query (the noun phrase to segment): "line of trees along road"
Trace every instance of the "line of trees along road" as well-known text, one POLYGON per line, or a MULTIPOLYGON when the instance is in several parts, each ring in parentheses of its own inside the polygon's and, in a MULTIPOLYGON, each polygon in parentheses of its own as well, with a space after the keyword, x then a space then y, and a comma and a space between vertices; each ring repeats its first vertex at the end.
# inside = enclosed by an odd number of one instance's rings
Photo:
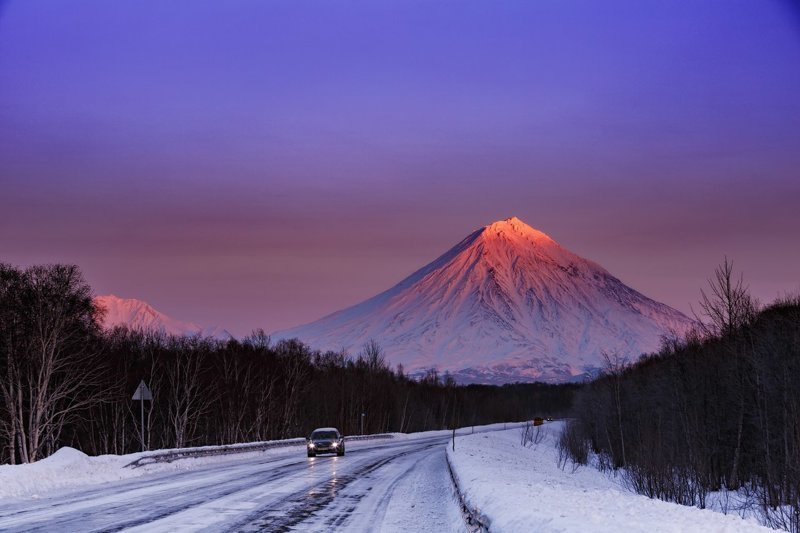
POLYGON ((0 463, 33 462, 68 444, 89 454, 134 452, 141 449, 139 402, 131 399, 140 380, 144 379, 152 391, 154 401, 145 403, 144 444, 150 449, 268 440, 307 435, 313 427, 335 425, 346 434, 370 433, 393 431, 410 432, 530 418, 536 415, 566 413, 577 385, 524 384, 503 386, 457 386, 449 376, 430 372, 420 379, 410 379, 401 369, 390 369, 378 344, 369 342, 358 355, 315 351, 297 340, 274 343, 261 331, 241 341, 169 336, 120 328, 104 333, 98 326, 102 311, 94 306, 90 288, 75 265, 35 266, 24 270, 0 263, 0 463))
MULTIPOLYGON (((726 260, 711 281, 711 291, 700 299, 704 322, 702 329, 686 339, 667 341, 659 353, 646 356, 633 365, 609 356, 604 376, 583 387, 575 396, 574 417, 561 438, 562 459, 585 465, 591 450, 597 454, 601 469, 619 469, 629 486, 643 495, 705 508, 709 492, 735 490, 745 499, 744 506, 758 511, 764 524, 795 532, 800 531, 800 298, 786 298, 758 312, 741 283, 733 278, 731 266, 726 260)), ((745 511, 731 507, 730 512, 745 511)))

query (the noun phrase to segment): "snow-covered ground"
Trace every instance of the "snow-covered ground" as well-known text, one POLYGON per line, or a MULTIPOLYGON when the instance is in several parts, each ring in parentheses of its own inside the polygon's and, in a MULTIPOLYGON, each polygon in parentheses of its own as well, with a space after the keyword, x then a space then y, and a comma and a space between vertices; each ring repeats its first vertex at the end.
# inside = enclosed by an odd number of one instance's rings
MULTIPOLYGON (((165 451, 159 450, 121 455, 106 455, 91 457, 77 450, 67 447, 61 449, 51 456, 32 464, 12 465, 0 465, 0 499, 15 498, 37 498, 55 493, 60 490, 73 489, 139 477, 151 474, 186 471, 207 465, 265 457, 276 458, 297 456, 301 443, 262 451, 223 455, 180 459, 170 463, 164 462, 144 464, 135 468, 125 468, 131 463, 144 456, 165 451)), ((430 431, 410 434, 396 433, 391 434, 394 441, 450 435, 450 431, 430 431)), ((494 431, 514 424, 494 424, 476 427, 474 431, 494 431)), ((347 450, 353 450, 370 446, 371 441, 348 441, 347 450)), ((459 432, 473 432, 470 427, 459 432)), ((249 442, 241 446, 250 446, 249 442)))
POLYGON ((455 437, 455 451, 449 445, 446 453, 468 504, 488 519, 490 532, 536 531, 541 532, 732 532, 773 531, 754 522, 731 515, 650 499, 627 490, 617 480, 589 467, 578 468, 574 473, 571 463, 562 470, 558 465, 557 439, 563 426, 562 422, 552 422, 540 427, 541 441, 528 447, 522 445, 521 430, 517 429, 455 437))
POLYGON ((277 456, 298 454, 298 445, 261 452, 249 452, 241 454, 192 458, 177 460, 170 463, 165 462, 145 464, 136 468, 125 467, 139 458, 154 452, 142 452, 123 455, 106 455, 91 457, 73 448, 67 447, 60 449, 51 456, 31 464, 11 465, 0 465, 0 499, 15 498, 27 498, 36 499, 62 490, 86 487, 158 473, 190 470, 204 465, 258 456, 266 454, 277 456))
POLYGON ((91 457, 66 447, 47 459, 30 465, 0 466, 0 530, 9 531, 78 527, 83 530, 131 529, 144 531, 267 530, 329 531, 336 528, 349 531, 463 531, 465 526, 459 514, 445 458, 449 460, 467 503, 486 519, 492 532, 542 531, 579 532, 643 531, 653 532, 731 532, 770 531, 749 519, 650 499, 630 492, 616 479, 589 467, 559 469, 556 442, 563 424, 556 422, 542 425, 539 443, 523 447, 520 424, 499 424, 459 430, 453 451, 449 431, 394 435, 392 439, 348 442, 346 457, 306 458, 302 443, 263 451, 183 459, 168 463, 149 463, 137 468, 125 467, 143 454, 91 457))
MULTIPOLYGON (((160 450, 122 455, 104 455, 91 457, 73 448, 66 447, 60 449, 52 456, 31 464, 11 465, 0 465, 0 499, 15 498, 27 498, 34 499, 55 494, 62 490, 83 488, 118 481, 156 474, 187 471, 210 465, 244 461, 251 459, 294 457, 306 453, 300 449, 301 444, 293 443, 287 446, 267 450, 212 456, 183 458, 172 462, 155 462, 132 468, 126 466, 146 455, 161 453, 168 450, 160 450)), ((370 441, 348 443, 348 449, 356 449, 362 447, 370 441)), ((410 438, 403 434, 395 434, 394 439, 405 439, 410 438)), ((436 435, 434 431, 426 435, 436 435)))
POLYGON ((171 464, 150 463, 136 470, 123 466, 140 455, 90 458, 74 450, 66 449, 34 465, 5 466, 0 477, 0 531, 139 531, 154 532, 193 531, 321 531, 342 530, 358 532, 432 531, 457 532, 463 528, 445 457, 446 431, 387 439, 349 442, 345 457, 327 456, 307 458, 302 445, 222 456, 181 459, 171 464))

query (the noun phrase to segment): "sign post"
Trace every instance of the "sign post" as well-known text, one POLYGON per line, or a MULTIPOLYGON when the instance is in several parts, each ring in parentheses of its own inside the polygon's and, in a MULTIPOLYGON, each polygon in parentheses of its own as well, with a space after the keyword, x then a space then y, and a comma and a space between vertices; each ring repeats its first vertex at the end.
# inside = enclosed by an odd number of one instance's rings
POLYGON ((131 399, 140 401, 141 409, 141 421, 140 432, 142 451, 145 451, 144 426, 144 401, 152 401, 152 393, 143 380, 141 380, 131 399))

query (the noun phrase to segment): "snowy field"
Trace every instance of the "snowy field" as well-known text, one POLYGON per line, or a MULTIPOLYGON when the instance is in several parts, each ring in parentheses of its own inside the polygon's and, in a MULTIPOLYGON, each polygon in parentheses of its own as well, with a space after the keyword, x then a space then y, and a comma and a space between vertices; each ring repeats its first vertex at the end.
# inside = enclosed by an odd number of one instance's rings
POLYGON ((772 530, 736 516, 650 499, 623 488, 617 480, 591 467, 582 467, 573 472, 571 462, 563 470, 558 467, 557 439, 563 426, 562 422, 552 422, 541 426, 541 441, 528 447, 522 446, 522 430, 517 429, 456 437, 454 451, 448 446, 447 454, 466 500, 486 518, 491 532, 516 532, 527 531, 550 532, 743 532, 772 530))

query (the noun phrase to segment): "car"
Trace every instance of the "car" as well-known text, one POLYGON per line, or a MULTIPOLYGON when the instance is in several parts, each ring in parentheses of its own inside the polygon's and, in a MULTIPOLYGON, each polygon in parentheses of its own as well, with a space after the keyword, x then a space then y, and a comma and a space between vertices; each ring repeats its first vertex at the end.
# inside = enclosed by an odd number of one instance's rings
POLYGON ((337 456, 345 456, 345 445, 344 438, 336 428, 332 427, 314 429, 310 436, 306 438, 307 443, 307 453, 308 457, 314 457, 318 454, 323 453, 336 453, 337 456))

